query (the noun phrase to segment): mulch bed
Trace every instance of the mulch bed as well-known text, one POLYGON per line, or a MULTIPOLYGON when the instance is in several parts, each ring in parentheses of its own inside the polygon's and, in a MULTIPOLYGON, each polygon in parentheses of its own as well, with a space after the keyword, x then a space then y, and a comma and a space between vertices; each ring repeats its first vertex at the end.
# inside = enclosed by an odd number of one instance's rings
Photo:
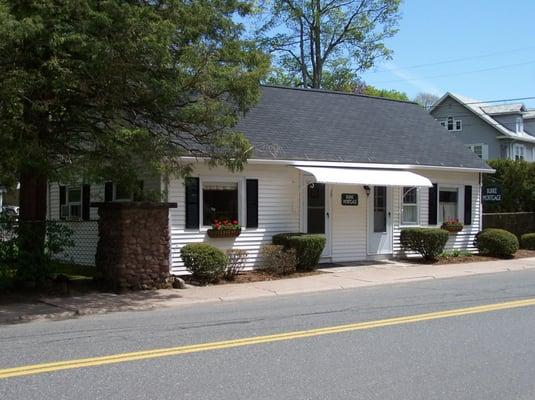
MULTIPOLYGON (((243 272, 236 276, 234 280, 231 281, 227 280, 223 280, 219 281, 216 285, 220 285, 238 283, 246 283, 266 281, 272 281, 284 279, 289 279, 310 276, 317 275, 322 273, 321 271, 317 271, 297 272, 291 274, 285 275, 281 275, 271 274, 267 272, 263 271, 249 271, 243 272)), ((197 285, 197 283, 190 280, 189 277, 184 277, 185 281, 190 284, 197 285)))
MULTIPOLYGON (((499 258, 495 257, 481 255, 477 254, 471 255, 462 255, 455 257, 451 256, 441 257, 434 261, 427 261, 420 258, 408 259, 401 259, 400 261, 417 264, 430 264, 439 265, 450 264, 463 263, 476 262, 487 261, 504 260, 499 258)), ((535 250, 531 250, 519 249, 511 259, 518 259, 522 258, 535 257, 535 250)))

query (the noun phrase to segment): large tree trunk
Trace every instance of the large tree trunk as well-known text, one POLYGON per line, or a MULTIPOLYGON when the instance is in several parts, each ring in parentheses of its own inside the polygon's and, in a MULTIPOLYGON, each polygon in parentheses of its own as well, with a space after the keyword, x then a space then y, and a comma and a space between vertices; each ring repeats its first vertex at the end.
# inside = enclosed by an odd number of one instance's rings
POLYGON ((21 269, 39 270, 44 259, 46 228, 47 184, 46 176, 41 172, 31 168, 26 168, 21 172, 20 183, 20 190, 19 194, 20 198, 19 233, 19 273, 23 275, 28 272, 21 269))
POLYGON ((321 5, 319 0, 315 0, 313 6, 314 24, 312 28, 313 32, 314 47, 314 51, 313 58, 314 56, 313 71, 313 88, 321 88, 322 74, 323 64, 321 54, 322 56, 321 41, 321 5))

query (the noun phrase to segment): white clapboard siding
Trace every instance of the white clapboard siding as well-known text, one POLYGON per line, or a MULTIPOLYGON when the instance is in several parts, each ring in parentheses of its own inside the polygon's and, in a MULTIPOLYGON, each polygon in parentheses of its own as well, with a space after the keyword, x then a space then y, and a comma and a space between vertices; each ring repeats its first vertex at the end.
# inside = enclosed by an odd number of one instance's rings
MULTIPOLYGON (((479 173, 444 172, 428 171, 420 170, 416 172, 427 177, 434 183, 444 186, 455 186, 459 188, 459 197, 460 219, 462 220, 464 212, 464 185, 472 185, 472 221, 471 225, 466 225, 461 232, 450 234, 445 250, 461 250, 475 253, 477 250, 473 244, 476 235, 481 229, 480 194, 479 173)), ((394 255, 403 255, 400 244, 400 233, 403 228, 401 224, 401 188, 394 188, 393 193, 393 212, 394 232, 393 243, 394 255)), ((420 226, 428 226, 428 196, 429 192, 428 188, 419 188, 418 193, 418 205, 420 226)))
MULTIPOLYGON (((47 216, 49 221, 56 221, 67 226, 72 232, 72 240, 75 246, 67 248, 63 253, 57 255, 56 259, 63 261, 70 262, 82 265, 95 265, 95 257, 98 240, 98 208, 94 207, 90 207, 90 221, 66 221, 60 220, 59 184, 51 181, 48 188, 48 193, 47 216)), ((151 175, 147 173, 141 173, 140 176, 144 183, 144 190, 154 192, 161 192, 161 180, 159 176, 151 175)), ((104 201, 104 184, 95 184, 90 186, 90 199, 91 203, 104 201)))
MULTIPOLYGON (((232 177, 244 181, 248 178, 253 179, 258 179, 258 228, 251 229, 243 228, 240 236, 236 238, 209 238, 206 233, 207 227, 193 230, 185 228, 185 188, 182 180, 173 180, 169 183, 168 192, 168 202, 177 202, 177 208, 170 209, 171 267, 173 274, 183 274, 187 272, 180 257, 180 250, 185 244, 192 243, 205 242, 224 250, 231 248, 247 250, 248 254, 246 264, 247 270, 257 266, 259 261, 258 255, 262 245, 271 243, 272 236, 277 233, 299 231, 299 213, 300 185, 299 174, 295 168, 283 166, 247 166, 243 171, 233 174, 221 168, 210 169, 202 164, 197 164, 191 176, 198 176, 203 180, 216 179, 222 177, 232 177)), ((244 222, 245 210, 243 206, 240 215, 240 222, 244 222)), ((239 195, 243 203, 244 196, 239 195)))

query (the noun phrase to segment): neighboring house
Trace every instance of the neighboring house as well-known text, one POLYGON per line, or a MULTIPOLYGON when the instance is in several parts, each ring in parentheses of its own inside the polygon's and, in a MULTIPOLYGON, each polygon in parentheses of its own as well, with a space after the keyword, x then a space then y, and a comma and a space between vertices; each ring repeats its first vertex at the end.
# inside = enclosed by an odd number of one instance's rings
MULTIPOLYGON (((243 171, 232 173, 223 168, 209 168, 204 160, 183 158, 193 164, 193 172, 189 178, 165 180, 160 177, 144 177, 144 188, 150 187, 165 194, 165 201, 177 203, 178 207, 169 211, 172 274, 187 273, 180 258, 180 248, 189 243, 207 242, 223 249, 238 248, 248 250, 248 267, 258 266, 260 246, 270 243, 274 233, 299 231, 326 234, 327 242, 322 258, 323 262, 344 262, 396 256, 401 253, 399 237, 402 228, 412 226, 440 226, 445 219, 458 218, 465 226, 462 232, 450 236, 448 248, 473 250, 474 235, 481 229, 480 181, 482 173, 494 172, 485 163, 457 141, 443 134, 442 129, 431 116, 415 103, 326 91, 265 86, 260 101, 239 123, 237 128, 242 131, 254 147, 254 152, 243 171), (243 227, 241 235, 236 238, 208 238, 207 231, 213 218, 220 215, 239 220, 243 227)), ((89 205, 93 202, 131 200, 130 195, 111 183, 105 185, 67 187, 51 183, 49 191, 49 217, 56 220, 62 216, 93 220, 97 218, 96 210, 89 205)))
POLYGON ((461 141, 468 148, 484 160, 495 159, 521 159, 529 161, 535 161, 535 110, 529 110, 522 103, 496 105, 491 103, 487 103, 448 92, 434 104, 430 111, 431 115, 448 131, 461 141))

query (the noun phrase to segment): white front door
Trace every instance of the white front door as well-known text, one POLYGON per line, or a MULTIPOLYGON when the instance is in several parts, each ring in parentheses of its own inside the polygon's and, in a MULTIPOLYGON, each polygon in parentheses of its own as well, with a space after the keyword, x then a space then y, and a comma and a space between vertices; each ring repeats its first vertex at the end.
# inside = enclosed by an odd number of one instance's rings
POLYGON ((372 255, 379 254, 392 254, 392 228, 391 203, 392 201, 391 188, 384 186, 373 186, 368 201, 368 254, 372 255))
POLYGON ((326 244, 321 257, 327 257, 331 255, 330 226, 330 197, 329 193, 330 188, 326 185, 322 183, 307 182, 306 209, 306 232, 313 234, 324 234, 326 238, 326 244))

